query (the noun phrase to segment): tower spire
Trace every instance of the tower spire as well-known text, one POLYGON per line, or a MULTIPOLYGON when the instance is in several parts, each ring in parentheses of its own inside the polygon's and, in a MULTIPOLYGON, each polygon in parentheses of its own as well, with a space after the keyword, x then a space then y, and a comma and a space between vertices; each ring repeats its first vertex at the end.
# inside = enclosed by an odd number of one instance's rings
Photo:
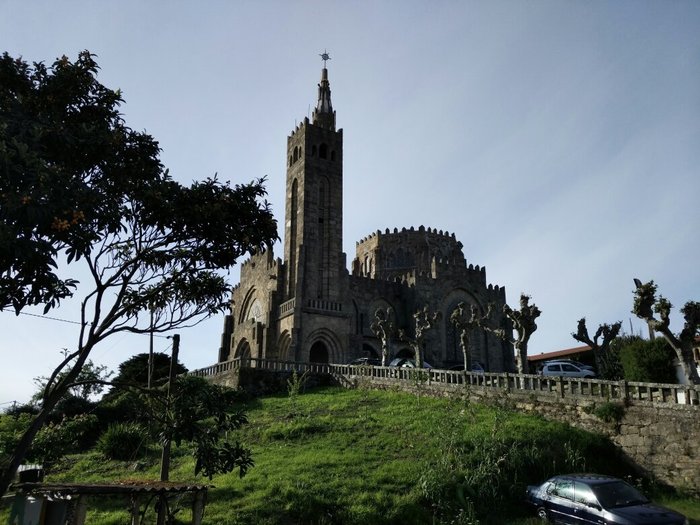
POLYGON ((335 130, 335 112, 332 107, 331 98, 331 92, 328 77, 328 73, 326 64, 331 58, 325 49, 322 54, 319 54, 324 63, 321 76, 321 81, 318 85, 318 98, 316 107, 313 112, 312 116, 312 120, 314 124, 327 129, 335 130))

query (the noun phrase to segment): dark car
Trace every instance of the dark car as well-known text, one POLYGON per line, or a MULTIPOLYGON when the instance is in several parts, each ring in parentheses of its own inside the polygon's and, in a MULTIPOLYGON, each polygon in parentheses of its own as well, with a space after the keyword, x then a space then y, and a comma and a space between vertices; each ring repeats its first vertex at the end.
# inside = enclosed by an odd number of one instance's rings
MULTIPOLYGON (((477 362, 473 362, 471 368, 471 373, 481 374, 485 374, 485 369, 481 363, 477 362)), ((453 365, 448 368, 448 370, 453 371, 464 371, 464 365, 453 365)))
POLYGON ((572 474, 556 476, 537 486, 527 486, 526 499, 536 509, 538 516, 546 522, 570 524, 662 525, 686 525, 690 522, 682 515, 669 509, 653 504, 635 488, 622 480, 613 477, 594 474, 572 474))
POLYGON ((381 360, 377 358, 365 357, 354 359, 347 364, 357 366, 381 366, 381 360))
MULTIPOLYGON (((390 362, 388 366, 392 367, 411 368, 417 368, 414 360, 409 358, 401 357, 397 357, 390 362)), ((427 362, 423 360, 423 368, 430 369, 434 367, 427 362)))

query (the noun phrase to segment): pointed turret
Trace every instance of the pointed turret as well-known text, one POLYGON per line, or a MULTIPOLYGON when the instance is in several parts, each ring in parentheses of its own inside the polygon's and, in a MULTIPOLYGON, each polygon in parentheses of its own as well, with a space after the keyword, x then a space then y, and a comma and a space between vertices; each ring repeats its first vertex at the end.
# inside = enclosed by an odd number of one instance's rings
POLYGON ((312 120, 313 124, 326 129, 335 130, 335 112, 332 107, 331 98, 331 92, 328 77, 328 72, 326 66, 326 61, 331 59, 325 51, 321 56, 324 62, 324 66, 322 70, 321 81, 318 85, 318 99, 316 107, 312 114, 312 120))

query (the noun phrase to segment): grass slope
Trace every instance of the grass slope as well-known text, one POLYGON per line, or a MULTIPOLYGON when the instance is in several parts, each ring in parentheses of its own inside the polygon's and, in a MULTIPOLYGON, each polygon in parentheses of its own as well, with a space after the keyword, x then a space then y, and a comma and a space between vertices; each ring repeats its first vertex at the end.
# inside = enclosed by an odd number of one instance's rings
MULTIPOLYGON (((227 525, 252 524, 362 524, 537 523, 519 502, 526 484, 540 482, 553 473, 586 470, 622 475, 629 473, 606 439, 560 424, 498 408, 479 406, 463 401, 418 397, 404 393, 326 388, 291 397, 272 397, 250 401, 248 408, 249 423, 241 432, 241 440, 252 448, 256 465, 242 480, 235 472, 213 478, 204 523, 227 525)), ((107 462, 94 452, 65 461, 61 470, 52 474, 50 480, 91 482, 130 478, 157 479, 158 465, 154 458, 133 463, 107 462)), ((100 509, 89 514, 88 523, 113 525, 127 523, 123 502, 101 502, 100 509)), ((176 449, 170 478, 179 481, 194 481, 192 460, 185 449, 176 449)), ((700 517, 700 502, 687 498, 666 498, 666 502, 691 516, 700 517)))

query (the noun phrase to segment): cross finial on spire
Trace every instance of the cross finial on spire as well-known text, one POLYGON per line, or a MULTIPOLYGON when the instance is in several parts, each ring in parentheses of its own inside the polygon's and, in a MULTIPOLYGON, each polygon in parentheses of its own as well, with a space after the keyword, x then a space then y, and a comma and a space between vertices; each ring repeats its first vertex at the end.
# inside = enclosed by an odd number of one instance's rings
POLYGON ((331 58, 327 52, 328 51, 324 49, 324 51, 321 55, 320 53, 319 55, 322 59, 324 63, 324 68, 326 68, 326 62, 331 59, 331 58))

